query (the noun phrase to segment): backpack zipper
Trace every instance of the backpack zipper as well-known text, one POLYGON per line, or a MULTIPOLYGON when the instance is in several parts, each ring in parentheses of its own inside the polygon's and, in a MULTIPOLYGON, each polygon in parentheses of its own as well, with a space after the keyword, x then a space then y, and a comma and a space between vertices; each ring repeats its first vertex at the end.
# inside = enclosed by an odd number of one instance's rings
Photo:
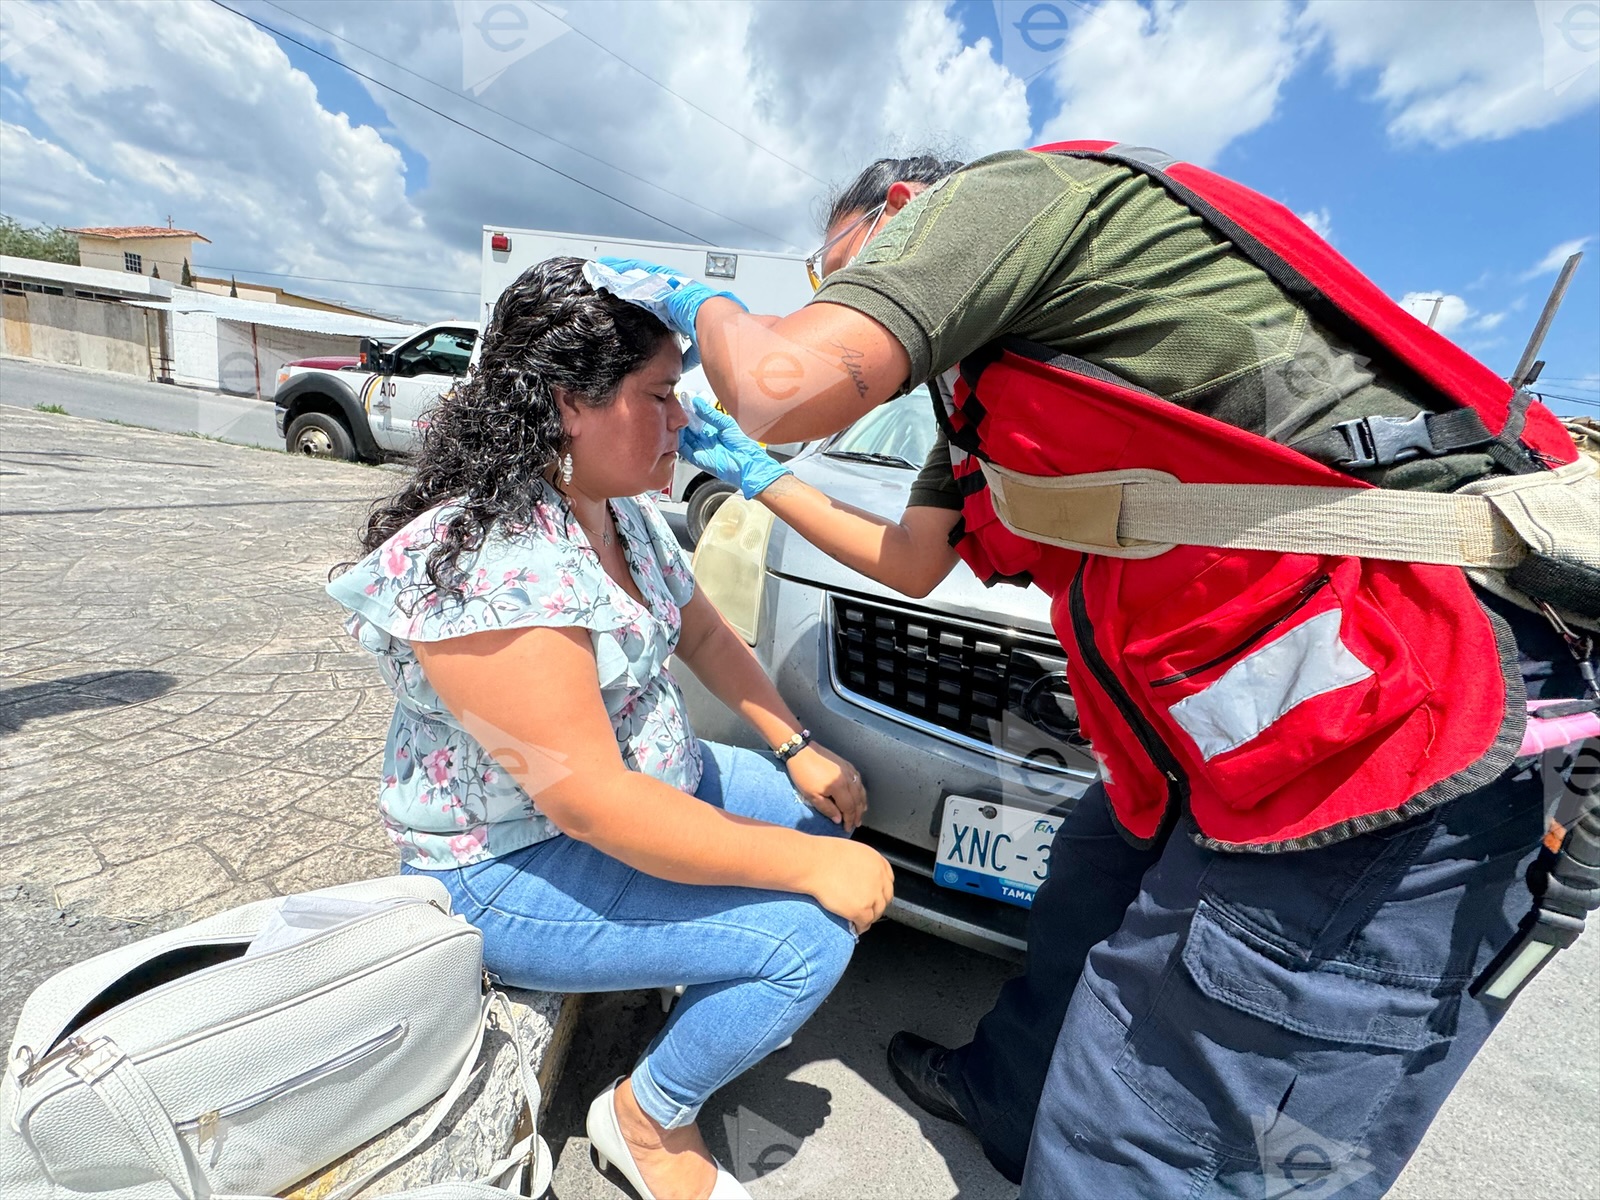
POLYGON ((1139 709, 1095 644, 1093 627, 1087 612, 1083 580, 1089 557, 1084 556, 1069 588, 1069 609, 1074 637, 1084 663, 1106 694, 1110 698, 1157 768, 1167 778, 1168 804, 1180 804, 1187 798, 1188 782, 1181 766, 1158 732, 1139 709))
POLYGON ((1331 583, 1331 575, 1323 574, 1302 587, 1294 603, 1284 612, 1275 619, 1252 632, 1238 644, 1204 663, 1178 673, 1154 681, 1149 685, 1153 688, 1168 686, 1206 672, 1244 652, 1286 622, 1309 603, 1316 593, 1331 583))

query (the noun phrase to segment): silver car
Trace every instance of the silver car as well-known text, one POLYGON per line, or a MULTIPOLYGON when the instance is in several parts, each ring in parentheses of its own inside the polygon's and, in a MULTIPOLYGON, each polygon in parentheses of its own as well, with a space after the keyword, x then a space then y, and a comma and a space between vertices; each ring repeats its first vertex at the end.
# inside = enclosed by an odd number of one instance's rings
MULTIPOLYGON (((1000 955, 1017 955, 1025 945, 1026 904, 1046 862, 1050 833, 1098 772, 1078 729, 1075 706, 1066 686, 1062 649, 1050 628, 1048 599, 1035 588, 986 587, 961 565, 924 599, 911 600, 853 571, 817 550, 760 506, 734 498, 717 510, 695 552, 695 570, 700 586, 752 646, 790 706, 820 742, 856 764, 868 788, 869 810, 861 837, 881 850, 897 868, 897 893, 892 918, 1000 955)), ((836 436, 810 446, 789 462, 797 477, 834 498, 897 519, 937 430, 929 395, 919 389, 870 413, 836 436)), ((685 672, 679 672, 695 729, 705 738, 761 748, 746 727, 685 672)))

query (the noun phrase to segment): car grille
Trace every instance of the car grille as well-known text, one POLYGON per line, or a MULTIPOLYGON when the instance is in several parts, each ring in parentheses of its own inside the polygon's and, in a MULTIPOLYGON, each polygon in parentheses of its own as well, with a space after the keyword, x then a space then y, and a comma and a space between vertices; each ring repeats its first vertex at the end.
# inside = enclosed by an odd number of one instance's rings
POLYGON ((1065 685, 1061 647, 1050 639, 1006 629, 960 621, 917 610, 895 608, 836 595, 831 598, 835 681, 840 690, 854 698, 947 734, 1001 750, 1046 767, 1082 766, 1085 743, 1077 729, 1076 708, 1065 685))

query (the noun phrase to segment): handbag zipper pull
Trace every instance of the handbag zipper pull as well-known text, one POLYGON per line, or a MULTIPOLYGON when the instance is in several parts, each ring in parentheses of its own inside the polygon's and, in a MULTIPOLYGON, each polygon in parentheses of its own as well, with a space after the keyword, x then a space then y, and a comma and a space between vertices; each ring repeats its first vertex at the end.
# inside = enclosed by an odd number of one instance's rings
POLYGON ((219 1110, 211 1110, 202 1114, 197 1120, 197 1148, 207 1145, 216 1135, 220 1118, 219 1110))
POLYGON ((87 1050, 87 1046, 80 1037, 74 1035, 60 1043, 38 1060, 33 1060, 30 1053, 24 1057, 23 1052, 26 1048, 19 1048, 17 1059, 27 1058, 26 1065, 19 1071, 17 1078, 20 1086, 27 1086, 52 1065, 68 1058, 83 1055, 87 1050))

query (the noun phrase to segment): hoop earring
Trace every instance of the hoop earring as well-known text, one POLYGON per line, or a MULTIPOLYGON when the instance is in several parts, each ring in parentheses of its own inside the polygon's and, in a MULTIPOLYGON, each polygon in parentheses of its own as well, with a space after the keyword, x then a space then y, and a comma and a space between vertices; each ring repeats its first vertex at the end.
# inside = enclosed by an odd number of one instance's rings
POLYGON ((560 462, 560 474, 561 482, 564 487, 570 485, 573 473, 573 461, 570 452, 563 456, 560 462))

